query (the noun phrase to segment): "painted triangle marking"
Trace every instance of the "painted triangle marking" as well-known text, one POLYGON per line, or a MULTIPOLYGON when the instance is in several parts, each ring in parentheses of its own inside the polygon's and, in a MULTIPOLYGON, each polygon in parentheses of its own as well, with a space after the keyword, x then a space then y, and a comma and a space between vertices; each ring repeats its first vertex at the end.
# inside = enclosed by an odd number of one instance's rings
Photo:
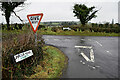
POLYGON ((34 31, 34 33, 37 31, 38 27, 43 16, 43 13, 39 13, 41 14, 33 14, 27 15, 27 17, 31 26, 33 31, 34 31))
POLYGON ((90 49, 90 60, 83 52, 79 53, 83 56, 84 59, 85 57, 85 60, 91 62, 95 62, 94 57, 94 53, 92 47, 93 46, 75 46, 75 48, 79 48, 90 49))

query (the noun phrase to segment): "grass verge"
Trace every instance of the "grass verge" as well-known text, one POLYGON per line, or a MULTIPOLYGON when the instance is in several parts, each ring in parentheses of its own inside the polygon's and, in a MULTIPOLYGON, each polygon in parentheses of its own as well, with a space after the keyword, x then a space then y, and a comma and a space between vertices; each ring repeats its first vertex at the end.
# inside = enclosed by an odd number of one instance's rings
POLYGON ((42 61, 40 61, 40 65, 36 65, 38 66, 34 68, 34 71, 37 72, 29 77, 30 78, 59 78, 62 74, 63 70, 67 65, 67 57, 58 49, 54 47, 50 46, 44 46, 43 48, 44 52, 43 50, 44 58, 44 60, 42 61))

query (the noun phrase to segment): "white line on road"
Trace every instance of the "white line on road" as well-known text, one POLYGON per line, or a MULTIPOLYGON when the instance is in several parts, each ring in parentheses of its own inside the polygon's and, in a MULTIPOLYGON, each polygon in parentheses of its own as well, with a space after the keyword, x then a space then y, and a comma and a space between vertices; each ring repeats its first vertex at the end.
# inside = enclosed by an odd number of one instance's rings
POLYGON ((91 49, 93 47, 91 46, 75 46, 75 48, 87 48, 91 49))
MULTIPOLYGON (((93 42, 94 41, 101 46, 104 46, 102 44, 97 41, 93 40, 93 42)), ((90 41, 92 41, 91 39, 87 39, 90 41)))
POLYGON ((53 40, 58 41, 60 39, 55 39, 53 40))
POLYGON ((105 51, 108 53, 112 55, 110 52, 111 51, 105 51))
MULTIPOLYGON (((80 48, 86 48, 90 49, 90 59, 82 52, 80 53, 83 57, 84 59, 85 57, 85 60, 90 62, 94 62, 94 53, 92 47, 93 46, 75 46, 75 48, 80 48)), ((78 53, 79 51, 79 49, 78 49, 78 53)))
POLYGON ((86 39, 80 39, 84 41, 86 39))
POLYGON ((101 46, 103 45, 101 44, 100 44, 97 40, 96 43, 100 45, 101 46))
POLYGON ((79 53, 84 57, 86 61, 90 61, 90 60, 83 52, 79 53))
POLYGON ((87 39, 90 41, 91 41, 91 39, 87 39))
POLYGON ((91 62, 94 62, 94 53, 92 48, 90 51, 90 54, 91 62))

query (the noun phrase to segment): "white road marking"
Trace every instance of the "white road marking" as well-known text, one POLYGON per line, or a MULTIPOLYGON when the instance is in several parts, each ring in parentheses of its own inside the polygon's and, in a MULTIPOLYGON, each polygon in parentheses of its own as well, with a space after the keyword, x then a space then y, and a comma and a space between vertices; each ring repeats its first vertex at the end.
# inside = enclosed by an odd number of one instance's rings
POLYGON ((110 52, 111 51, 105 51, 108 53, 112 55, 110 52))
POLYGON ((84 41, 86 39, 80 39, 84 41))
POLYGON ((85 64, 85 62, 82 62, 82 64, 85 64))
POLYGON ((96 66, 96 68, 99 68, 101 66, 96 66))
POLYGON ((93 67, 91 68, 95 69, 97 68, 93 67))
POLYGON ((93 47, 91 46, 75 46, 75 48, 87 48, 91 49, 93 47))
POLYGON ((90 60, 82 51, 81 54, 85 59, 86 61, 90 61, 90 60))
POLYGON ((82 63, 82 60, 79 61, 82 63))
POLYGON ((94 62, 94 53, 92 48, 90 51, 90 54, 91 62, 94 62))
MULTIPOLYGON (((97 41, 93 40, 93 42, 94 41, 101 46, 104 46, 102 44, 97 41)), ((92 41, 91 39, 87 39, 90 41, 92 41)))
POLYGON ((90 41, 91 41, 91 39, 87 39, 90 41))
POLYGON ((80 49, 78 49, 78 52, 80 52, 80 49))
POLYGON ((97 40, 96 43, 100 45, 101 46, 103 45, 101 44, 100 44, 97 40))
MULTIPOLYGON (((96 61, 94 59, 94 53, 92 47, 93 46, 75 46, 75 48, 80 48, 86 48, 90 49, 90 59, 82 52, 80 53, 83 57, 83 59, 84 57, 86 61, 92 62, 96 61)), ((79 49, 78 49, 78 53, 79 51, 79 49)))

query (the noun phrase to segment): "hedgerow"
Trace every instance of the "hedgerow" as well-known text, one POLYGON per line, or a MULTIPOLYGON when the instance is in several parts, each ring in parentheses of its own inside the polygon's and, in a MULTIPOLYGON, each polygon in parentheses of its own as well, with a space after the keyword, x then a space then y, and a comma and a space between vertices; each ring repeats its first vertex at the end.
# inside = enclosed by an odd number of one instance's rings
POLYGON ((16 79, 24 78, 25 74, 27 76, 29 76, 35 73, 33 70, 33 68, 39 64, 40 60, 43 60, 43 55, 42 46, 44 45, 44 41, 41 36, 42 35, 38 35, 38 39, 41 41, 39 41, 37 46, 35 46, 35 39, 34 34, 31 29, 30 27, 26 26, 27 28, 27 30, 22 31, 16 30, 18 31, 3 31, 2 36, 2 78, 18 78, 16 79), (17 63, 12 61, 11 58, 11 54, 15 55, 23 52, 28 51, 28 50, 32 50, 33 54, 34 55, 24 60, 17 63))

